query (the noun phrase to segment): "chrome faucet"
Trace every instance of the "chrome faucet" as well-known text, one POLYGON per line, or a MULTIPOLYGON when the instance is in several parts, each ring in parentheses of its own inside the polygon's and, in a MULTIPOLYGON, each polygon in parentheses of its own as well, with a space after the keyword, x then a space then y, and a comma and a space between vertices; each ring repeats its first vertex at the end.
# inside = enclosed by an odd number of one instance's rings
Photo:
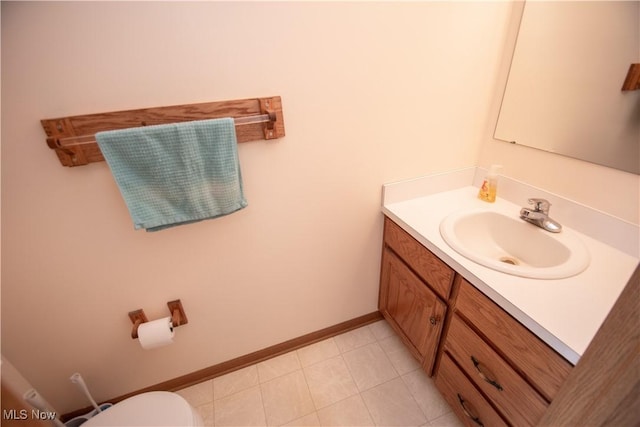
POLYGON ((533 209, 523 207, 520 212, 520 218, 550 232, 557 233, 562 230, 562 226, 556 221, 550 218, 548 215, 551 204, 545 199, 532 198, 528 199, 528 204, 533 205, 533 209))

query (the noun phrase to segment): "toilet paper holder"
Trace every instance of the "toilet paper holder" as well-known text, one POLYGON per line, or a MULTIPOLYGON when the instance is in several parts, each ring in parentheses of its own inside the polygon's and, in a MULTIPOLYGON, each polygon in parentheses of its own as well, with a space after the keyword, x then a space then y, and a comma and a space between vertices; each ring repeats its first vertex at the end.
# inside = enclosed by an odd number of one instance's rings
MULTIPOLYGON (((168 307, 172 317, 171 325, 173 328, 187 324, 188 320, 184 311, 181 301, 179 299, 167 302, 168 307)), ((133 328, 130 336, 134 339, 138 339, 138 328, 140 324, 148 322, 146 315, 142 309, 138 309, 130 312, 128 314, 133 324, 133 328)))

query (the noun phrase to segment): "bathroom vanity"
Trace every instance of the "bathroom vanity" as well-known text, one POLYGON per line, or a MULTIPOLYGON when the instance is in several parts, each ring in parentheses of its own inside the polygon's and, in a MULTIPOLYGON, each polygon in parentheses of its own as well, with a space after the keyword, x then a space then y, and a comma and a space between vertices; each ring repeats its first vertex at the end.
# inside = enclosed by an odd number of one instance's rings
MULTIPOLYGON (((440 225, 446 217, 462 210, 484 209, 517 216, 518 205, 504 199, 490 205, 476 199, 477 187, 470 185, 477 179, 475 170, 462 170, 447 176, 442 175, 385 186, 383 199, 384 229, 379 302, 379 309, 426 372, 434 376, 437 387, 461 420, 468 426, 536 425, 611 308, 637 264, 638 256, 621 241, 602 242, 565 225, 568 234, 574 234, 583 242, 591 257, 588 267, 579 274, 559 279, 535 279, 499 272, 470 260, 451 248, 441 237, 440 225)), ((574 217, 577 210, 571 203, 520 183, 507 183, 507 197, 526 203, 527 197, 541 195, 552 198, 561 220, 563 209, 569 209, 574 217)), ((635 225, 606 223, 610 231, 637 237, 639 232, 635 225)), ((586 222, 606 222, 614 220, 586 212, 586 222)))
POLYGON ((388 218, 385 218, 384 243, 380 292, 380 310, 427 372, 436 373, 436 385, 459 416, 487 425, 535 425, 569 373, 572 365, 469 283, 461 276, 388 218), (434 369, 436 357, 440 356, 438 366, 434 369))

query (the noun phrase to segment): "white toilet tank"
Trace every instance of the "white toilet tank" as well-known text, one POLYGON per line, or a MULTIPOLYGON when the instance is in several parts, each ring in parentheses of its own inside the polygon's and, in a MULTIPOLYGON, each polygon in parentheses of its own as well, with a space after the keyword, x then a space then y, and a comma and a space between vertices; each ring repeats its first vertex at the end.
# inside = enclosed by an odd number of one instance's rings
POLYGON ((183 426, 194 427, 203 425, 202 419, 197 412, 186 400, 176 393, 159 391, 143 393, 124 400, 98 414, 82 425, 83 427, 150 426, 183 426))

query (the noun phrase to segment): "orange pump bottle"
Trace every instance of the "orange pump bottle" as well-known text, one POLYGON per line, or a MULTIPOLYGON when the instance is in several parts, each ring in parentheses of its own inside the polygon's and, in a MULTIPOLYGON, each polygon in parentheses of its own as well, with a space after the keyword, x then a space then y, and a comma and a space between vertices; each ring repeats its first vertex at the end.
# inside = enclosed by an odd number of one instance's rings
POLYGON ((478 198, 484 201, 491 203, 495 202, 497 193, 498 171, 503 167, 500 165, 492 165, 489 171, 482 184, 478 193, 478 198))

